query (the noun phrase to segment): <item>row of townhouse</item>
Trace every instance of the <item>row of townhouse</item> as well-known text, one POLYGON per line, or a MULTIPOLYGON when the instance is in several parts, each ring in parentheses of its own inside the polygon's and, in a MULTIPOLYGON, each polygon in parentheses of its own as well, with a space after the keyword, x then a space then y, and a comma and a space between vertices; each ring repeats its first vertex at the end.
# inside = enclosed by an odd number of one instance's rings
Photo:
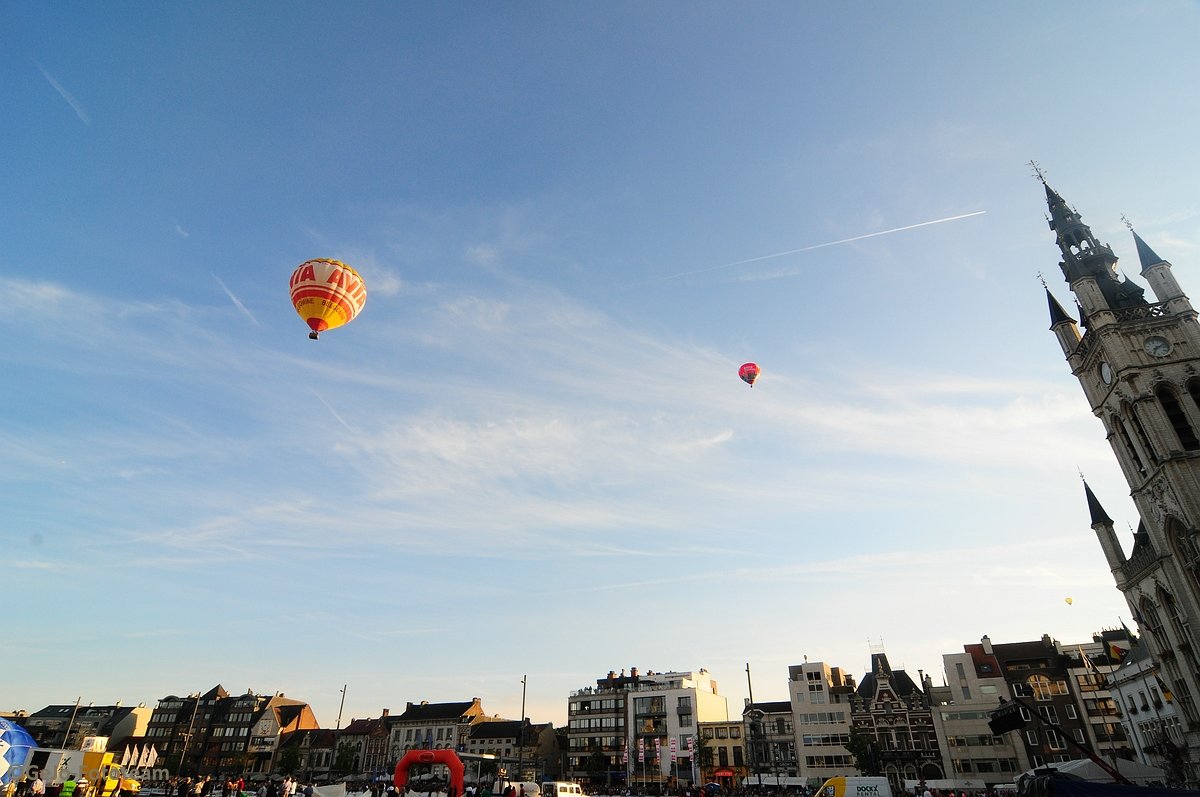
POLYGON ((816 661, 788 668, 788 701, 746 702, 739 717, 730 717, 726 701, 707 672, 613 672, 568 696, 567 776, 596 785, 643 787, 693 782, 716 782, 726 786, 818 785, 828 778, 865 769, 887 776, 897 789, 909 781, 949 778, 985 786, 1009 782, 1028 769, 1084 757, 1083 744, 1107 758, 1134 758, 1169 769, 1170 757, 1186 756, 1180 719, 1159 686, 1146 682, 1152 667, 1140 665, 1145 651, 1126 628, 1098 633, 1086 642, 1066 646, 1046 636, 1035 641, 995 644, 987 637, 943 657, 944 683, 935 687, 931 676, 919 671, 916 678, 892 666, 882 649, 872 651, 870 669, 858 683, 844 669, 816 661), (993 734, 988 722, 1002 700, 1021 699, 1026 726, 1018 733, 993 734))
POLYGON ((387 779, 406 750, 450 748, 475 761, 476 775, 499 773, 522 780, 569 778, 597 785, 654 788, 673 783, 718 782, 727 786, 816 784, 863 767, 887 776, 898 788, 907 780, 954 778, 989 784, 1009 782, 1021 771, 1083 756, 1075 745, 1086 744, 1106 758, 1134 758, 1166 770, 1165 782, 1181 782, 1190 764, 1184 740, 1188 721, 1141 646, 1125 628, 1101 632, 1085 643, 1063 645, 1047 636, 1032 641, 993 644, 988 637, 943 657, 944 677, 937 687, 928 674, 893 668, 883 650, 872 650, 870 669, 858 682, 842 668, 809 661, 788 667, 787 701, 746 702, 734 716, 709 671, 613 671, 568 696, 566 728, 487 715, 479 698, 449 703, 410 702, 399 715, 385 709, 377 719, 353 719, 344 729, 321 729, 307 703, 283 695, 231 694, 218 685, 204 694, 163 697, 155 708, 54 705, 19 719, 45 747, 69 746, 84 736, 110 736, 110 747, 153 744, 161 767, 173 774, 243 774, 251 780, 286 771, 317 781, 354 777, 387 779), (1027 726, 1017 733, 993 734, 988 721, 1002 699, 1020 699, 1027 726))
POLYGON ((154 709, 143 707, 53 705, 33 713, 12 713, 7 715, 29 730, 42 748, 78 748, 86 736, 106 737, 109 750, 152 746, 159 756, 155 774, 238 775, 257 781, 274 774, 295 774, 313 782, 347 779, 389 778, 404 752, 414 749, 452 749, 476 761, 476 775, 517 765, 528 773, 561 778, 559 739, 551 724, 506 719, 485 713, 480 699, 448 703, 410 702, 398 716, 384 709, 379 719, 354 719, 343 729, 321 729, 308 703, 277 693, 232 695, 219 684, 206 692, 163 697, 154 709))

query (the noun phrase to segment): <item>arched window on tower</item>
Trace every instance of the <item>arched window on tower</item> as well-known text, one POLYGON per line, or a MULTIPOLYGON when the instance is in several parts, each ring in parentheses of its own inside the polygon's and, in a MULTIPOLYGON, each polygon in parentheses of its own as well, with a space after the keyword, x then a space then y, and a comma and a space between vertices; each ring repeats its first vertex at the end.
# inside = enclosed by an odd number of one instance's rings
POLYGON ((1145 465, 1136 446, 1135 446, 1121 417, 1115 414, 1111 416, 1110 422, 1113 429, 1120 439, 1124 450, 1137 472, 1144 476, 1147 472, 1145 465))
POLYGON ((1177 558, 1189 578, 1189 585, 1194 595, 1200 596, 1200 542, 1196 530, 1188 528, 1173 517, 1168 517, 1166 522, 1167 536, 1177 558))
POLYGON ((1156 462, 1158 458, 1137 412, 1135 407, 1127 402, 1123 402, 1122 406, 1124 414, 1134 429, 1137 436, 1138 441, 1147 455, 1151 463, 1156 462))
POLYGON ((1183 449, 1189 451, 1200 449, 1200 442, 1197 438, 1173 388, 1165 382, 1156 385, 1155 394, 1183 449))
POLYGON ((1200 411, 1200 379, 1190 379, 1186 385, 1186 389, 1192 400, 1196 408, 1200 411))
POLYGON ((1149 597, 1143 597, 1139 604, 1139 608, 1141 616, 1141 628, 1153 638, 1159 649, 1159 653, 1165 653, 1173 648, 1171 640, 1164 635, 1161 618, 1156 605, 1149 597))
POLYGON ((1200 670, 1197 666, 1197 652, 1195 648, 1187 621, 1175 597, 1160 586, 1159 591, 1159 602, 1166 614, 1172 635, 1176 640, 1176 648, 1186 662, 1191 672, 1196 672, 1200 670))

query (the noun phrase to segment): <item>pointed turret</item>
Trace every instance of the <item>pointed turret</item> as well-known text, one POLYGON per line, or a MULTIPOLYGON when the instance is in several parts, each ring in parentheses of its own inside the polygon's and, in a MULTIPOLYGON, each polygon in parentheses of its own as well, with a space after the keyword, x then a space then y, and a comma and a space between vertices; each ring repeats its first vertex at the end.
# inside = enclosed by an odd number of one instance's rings
POLYGON ((1103 310, 1112 310, 1146 304, 1141 287, 1118 277, 1115 267, 1118 259, 1109 247, 1098 240, 1078 213, 1043 179, 1049 211, 1048 227, 1056 232, 1057 242, 1063 258, 1059 265, 1065 277, 1089 318, 1103 310))
POLYGON ((1186 312, 1191 310, 1191 306, 1173 274, 1170 263, 1159 256, 1152 249, 1133 229, 1130 224, 1130 231, 1134 239, 1141 267, 1141 275, 1149 283, 1156 298, 1162 303, 1169 303, 1168 307, 1171 312, 1186 312))
POLYGON ((1069 356, 1076 348, 1081 338, 1078 328, 1074 319, 1070 317, 1047 287, 1046 290, 1051 320, 1051 330, 1055 332, 1065 355, 1069 356))
POLYGON ((1107 514, 1089 486, 1084 481, 1085 492, 1091 519, 1091 524, 1094 526, 1101 523, 1105 524, 1112 525, 1113 521, 1107 514))
POLYGON ((1116 535, 1113 523, 1086 482, 1084 484, 1086 498, 1089 510, 1092 528, 1096 534, 1116 583, 1119 589, 1124 583, 1124 577, 1123 566, 1127 560, 1116 535))
POLYGON ((1166 263, 1164 259, 1158 256, 1140 236, 1131 227, 1131 232, 1134 238, 1143 274, 1153 266, 1166 263))

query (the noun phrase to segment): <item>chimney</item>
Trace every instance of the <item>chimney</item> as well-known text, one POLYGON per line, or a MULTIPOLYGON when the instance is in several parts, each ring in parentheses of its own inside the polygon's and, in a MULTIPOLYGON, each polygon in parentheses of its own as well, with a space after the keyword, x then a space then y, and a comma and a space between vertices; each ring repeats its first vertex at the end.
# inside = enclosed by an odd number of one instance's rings
POLYGON ((984 635, 981 639, 981 641, 984 653, 988 655, 992 655, 993 651, 991 641, 989 635, 984 635))
POLYGON ((631 667, 630 672, 631 677, 635 679, 638 677, 638 669, 635 667, 631 667))
POLYGON ((382 718, 385 718, 389 716, 389 709, 387 708, 383 708, 382 711, 382 718))

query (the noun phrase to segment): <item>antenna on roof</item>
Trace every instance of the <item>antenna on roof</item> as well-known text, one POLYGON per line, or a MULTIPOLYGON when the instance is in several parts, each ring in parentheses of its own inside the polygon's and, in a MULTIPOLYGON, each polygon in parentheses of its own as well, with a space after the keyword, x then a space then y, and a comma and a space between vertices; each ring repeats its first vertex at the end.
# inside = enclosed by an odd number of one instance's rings
POLYGON ((1031 159, 1028 163, 1032 169, 1036 178, 1044 184, 1046 183, 1044 172, 1040 166, 1035 160, 1031 159))

